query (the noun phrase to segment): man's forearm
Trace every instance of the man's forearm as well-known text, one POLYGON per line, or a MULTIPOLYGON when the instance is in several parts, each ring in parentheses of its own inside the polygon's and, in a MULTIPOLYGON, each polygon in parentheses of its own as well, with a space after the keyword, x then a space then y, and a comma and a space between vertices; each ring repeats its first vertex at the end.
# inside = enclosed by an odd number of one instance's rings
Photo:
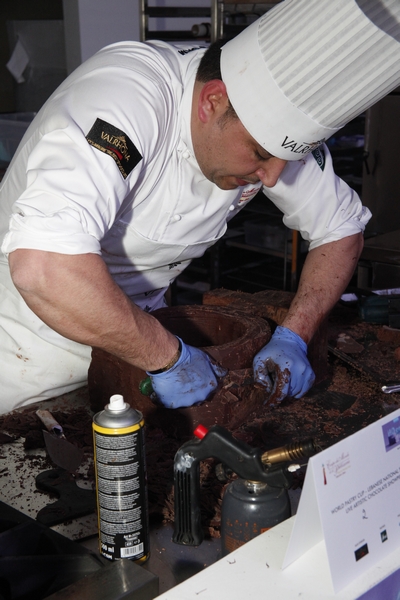
POLYGON ((55 253, 21 249, 10 254, 9 261, 12 278, 16 287, 32 311, 50 327, 63 336, 80 343, 101 348, 145 370, 156 370, 166 365, 177 351, 178 343, 176 337, 166 330, 156 319, 133 304, 112 279, 104 262, 100 256, 93 254, 78 255, 74 256, 55 253))
POLYGON ((298 290, 287 315, 282 325, 297 333, 308 344, 320 324, 340 298, 347 286, 353 274, 363 247, 363 237, 361 233, 340 240, 322 245, 310 251, 305 262, 300 279, 298 290))

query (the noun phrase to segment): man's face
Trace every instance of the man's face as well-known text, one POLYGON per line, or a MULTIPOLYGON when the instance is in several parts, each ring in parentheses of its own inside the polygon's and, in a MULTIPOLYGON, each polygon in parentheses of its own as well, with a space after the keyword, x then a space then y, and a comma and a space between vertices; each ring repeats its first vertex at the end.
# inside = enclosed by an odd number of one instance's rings
POLYGON ((233 116, 227 117, 223 115, 210 120, 199 136, 193 140, 196 157, 204 176, 222 189, 227 190, 234 189, 251 183, 255 184, 261 181, 266 187, 274 187, 287 162, 271 155, 258 144, 246 130, 239 119, 233 116))

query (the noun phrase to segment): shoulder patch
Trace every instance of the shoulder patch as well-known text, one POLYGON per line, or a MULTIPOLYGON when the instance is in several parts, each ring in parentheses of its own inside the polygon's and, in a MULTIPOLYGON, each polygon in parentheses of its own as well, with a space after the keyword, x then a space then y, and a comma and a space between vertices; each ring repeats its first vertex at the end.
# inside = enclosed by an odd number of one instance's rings
POLYGON ((319 147, 312 151, 312 154, 314 157, 321 170, 324 171, 325 163, 325 154, 322 148, 320 147, 319 147))
POLYGON ((97 149, 111 156, 116 163, 124 179, 129 175, 134 168, 143 158, 133 143, 124 132, 112 125, 100 119, 96 120, 86 137, 88 143, 97 149))

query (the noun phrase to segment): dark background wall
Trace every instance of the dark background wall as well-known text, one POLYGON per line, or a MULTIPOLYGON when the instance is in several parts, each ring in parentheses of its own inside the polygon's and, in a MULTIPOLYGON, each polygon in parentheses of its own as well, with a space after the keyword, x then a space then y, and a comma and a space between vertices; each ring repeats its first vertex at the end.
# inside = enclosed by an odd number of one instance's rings
POLYGON ((10 57, 10 51, 7 30, 7 20, 36 20, 59 19, 63 18, 62 0, 1 0, 0 5, 0 109, 0 113, 11 112, 15 110, 15 95, 14 90, 15 82, 5 65, 8 61, 10 57))

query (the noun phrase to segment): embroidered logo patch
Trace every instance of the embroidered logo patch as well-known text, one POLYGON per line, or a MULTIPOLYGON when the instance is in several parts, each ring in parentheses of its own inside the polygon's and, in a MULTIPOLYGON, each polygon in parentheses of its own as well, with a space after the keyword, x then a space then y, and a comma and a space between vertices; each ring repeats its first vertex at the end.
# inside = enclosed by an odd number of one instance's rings
POLYGON ((205 49, 208 47, 206 46, 196 46, 188 49, 182 49, 178 50, 178 53, 182 55, 185 55, 196 50, 201 49, 205 49))
POLYGON ((314 157, 321 170, 324 171, 325 163, 325 155, 322 148, 317 148, 311 152, 314 157))
POLYGON ((251 188, 252 189, 243 191, 238 203, 238 206, 242 207, 242 205, 250 201, 260 190, 262 186, 262 184, 259 185, 259 186, 251 188))
POLYGON ((100 119, 97 119, 86 137, 88 143, 97 149, 111 156, 116 163, 124 179, 129 175, 134 168, 143 158, 133 143, 125 133, 114 126, 100 119))

